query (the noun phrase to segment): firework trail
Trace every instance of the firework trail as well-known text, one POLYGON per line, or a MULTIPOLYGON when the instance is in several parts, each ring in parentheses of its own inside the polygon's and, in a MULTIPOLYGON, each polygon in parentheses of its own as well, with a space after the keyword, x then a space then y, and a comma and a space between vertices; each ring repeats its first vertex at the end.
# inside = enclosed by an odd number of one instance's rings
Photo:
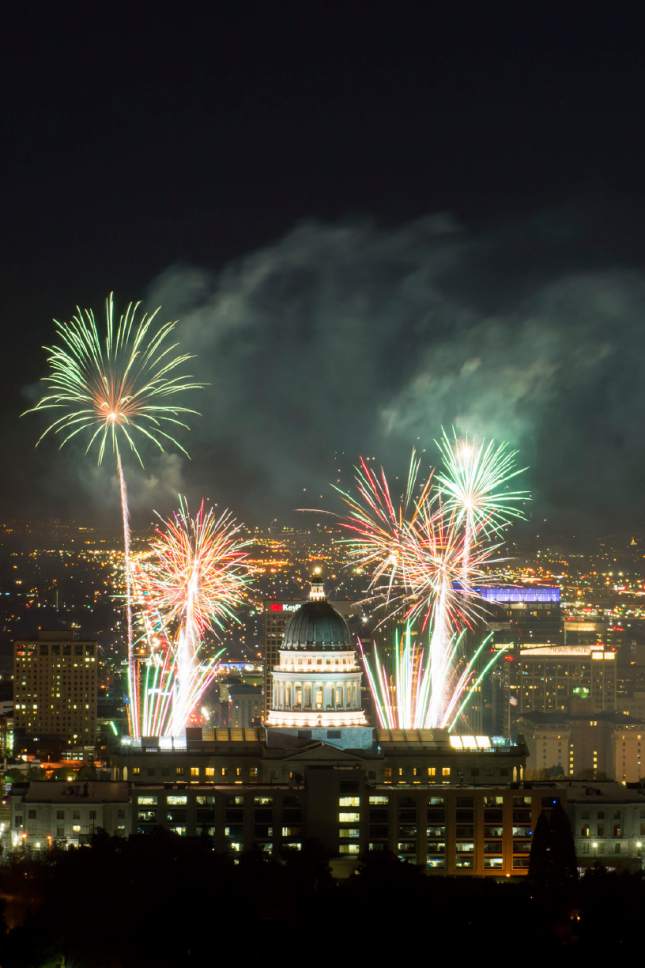
POLYGON ((441 454, 443 465, 436 478, 437 488, 448 510, 456 514, 458 523, 463 526, 464 540, 464 572, 468 572, 470 553, 479 533, 484 537, 501 533, 512 521, 526 518, 520 506, 531 498, 527 490, 510 490, 507 484, 527 469, 516 467, 517 452, 503 442, 470 440, 466 437, 459 438, 453 428, 451 437, 442 429, 440 439, 435 442, 441 454))
POLYGON ((499 546, 477 543, 468 560, 468 570, 464 569, 464 533, 454 512, 448 512, 439 498, 433 507, 429 501, 418 509, 412 536, 408 544, 406 575, 408 595, 412 603, 405 617, 412 621, 420 619, 422 632, 427 627, 431 631, 428 655, 430 678, 429 724, 437 727, 444 719, 452 684, 452 657, 454 636, 461 630, 471 628, 483 617, 484 607, 480 596, 474 591, 473 583, 486 584, 487 576, 483 566, 493 563, 492 556, 499 546))
POLYGON ((379 726, 386 729, 420 729, 440 727, 451 731, 464 714, 468 705, 483 680, 508 647, 493 650, 490 645, 492 632, 485 636, 469 658, 465 652, 465 631, 452 636, 450 656, 451 680, 448 685, 449 700, 445 705, 438 720, 432 708, 432 686, 430 666, 426 660, 427 650, 415 640, 412 623, 407 622, 402 635, 396 630, 393 656, 389 663, 381 658, 376 647, 372 657, 367 657, 359 639, 359 644, 379 726), (479 662, 484 654, 488 661, 480 669, 479 662))
POLYGON ((245 549, 250 542, 242 537, 242 529, 228 509, 217 515, 212 508, 207 511, 203 500, 195 514, 191 515, 185 501, 181 499, 179 511, 167 520, 163 519, 151 543, 151 555, 143 570, 143 594, 139 598, 147 607, 148 628, 157 634, 161 631, 169 643, 165 650, 169 673, 160 677, 172 683, 172 689, 166 688, 164 706, 156 718, 164 718, 170 709, 168 728, 173 736, 183 731, 195 706, 215 675, 216 665, 212 663, 203 666, 198 659, 204 636, 207 632, 223 628, 228 621, 235 620, 235 610, 243 601, 251 570, 247 562, 245 549))
POLYGON ((67 322, 53 321, 59 344, 44 347, 50 371, 43 379, 48 391, 29 412, 55 411, 59 413, 37 441, 37 446, 48 434, 60 438, 60 448, 76 437, 87 439, 86 452, 96 451, 99 465, 110 450, 115 460, 119 482, 124 542, 128 654, 128 677, 130 732, 137 736, 138 722, 136 671, 133 648, 132 590, 129 517, 122 451, 130 451, 143 467, 140 445, 151 444, 163 453, 168 445, 187 453, 174 435, 176 427, 188 429, 184 416, 196 412, 174 402, 178 394, 204 386, 181 371, 191 356, 178 352, 178 343, 173 341, 176 322, 156 323, 159 308, 151 313, 139 313, 140 303, 131 303, 117 320, 112 292, 106 300, 105 327, 102 333, 91 309, 80 310, 67 322))

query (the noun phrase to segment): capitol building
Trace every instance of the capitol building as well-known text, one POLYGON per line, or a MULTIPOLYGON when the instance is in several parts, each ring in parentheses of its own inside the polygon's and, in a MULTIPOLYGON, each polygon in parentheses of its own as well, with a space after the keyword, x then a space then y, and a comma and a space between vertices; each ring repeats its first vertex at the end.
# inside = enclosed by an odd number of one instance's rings
POLYGON ((367 726, 365 714, 361 707, 361 671, 349 628, 344 618, 327 602, 322 582, 314 581, 311 586, 309 600, 300 606, 288 621, 279 653, 279 660, 272 672, 272 701, 266 724, 272 733, 322 741, 332 745, 356 749, 370 745, 373 731, 367 726))

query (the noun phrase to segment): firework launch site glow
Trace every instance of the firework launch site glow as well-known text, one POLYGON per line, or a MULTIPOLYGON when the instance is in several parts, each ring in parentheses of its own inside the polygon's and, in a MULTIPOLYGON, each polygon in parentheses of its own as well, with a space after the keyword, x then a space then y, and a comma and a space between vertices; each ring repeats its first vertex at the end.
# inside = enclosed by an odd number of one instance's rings
POLYGON ((420 478, 420 461, 413 453, 403 494, 395 503, 384 471, 376 472, 362 459, 357 467, 354 492, 339 491, 347 509, 339 524, 350 536, 344 539, 353 564, 370 575, 366 601, 382 614, 381 624, 392 619, 404 623, 403 633, 396 633, 392 662, 388 664, 376 650, 373 658, 362 657, 380 725, 389 728, 456 728, 474 694, 503 652, 502 648, 490 651, 488 635, 473 647, 469 643, 486 614, 486 601, 482 594, 501 548, 503 535, 513 521, 524 517, 521 505, 529 499, 528 491, 508 490, 507 482, 522 472, 515 465, 516 453, 503 444, 462 440, 443 431, 438 446, 443 463, 439 471, 420 478), (416 631, 427 638, 426 646, 418 644, 416 631))

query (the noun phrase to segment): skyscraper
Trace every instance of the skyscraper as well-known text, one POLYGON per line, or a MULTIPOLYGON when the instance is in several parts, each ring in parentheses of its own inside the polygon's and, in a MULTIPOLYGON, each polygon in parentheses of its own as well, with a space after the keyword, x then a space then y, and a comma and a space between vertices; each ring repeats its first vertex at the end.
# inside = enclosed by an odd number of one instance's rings
POLYGON ((273 600, 263 602, 264 616, 263 680, 263 719, 265 723, 271 706, 272 692, 272 671, 278 662, 280 649, 287 621, 300 606, 300 602, 273 600))

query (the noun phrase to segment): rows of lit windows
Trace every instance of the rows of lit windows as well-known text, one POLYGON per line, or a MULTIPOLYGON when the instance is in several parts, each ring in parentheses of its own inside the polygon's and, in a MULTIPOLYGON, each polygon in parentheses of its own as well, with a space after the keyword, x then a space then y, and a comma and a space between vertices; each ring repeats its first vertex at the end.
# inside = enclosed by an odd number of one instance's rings
MULTIPOLYGON (((223 798, 224 820, 223 832, 231 850, 237 852, 243 849, 245 806, 252 807, 254 843, 267 853, 272 853, 274 835, 279 837, 282 848, 300 849, 302 844, 302 807, 297 797, 287 796, 282 799, 281 825, 274 826, 273 806, 274 800, 273 796, 259 795, 249 799, 242 795, 234 795, 223 798)), ((215 813, 216 797, 212 794, 201 793, 190 796, 184 793, 168 793, 163 795, 157 794, 138 794, 137 799, 137 822, 148 826, 163 822, 172 830, 181 834, 186 833, 189 804, 194 806, 195 832, 199 835, 216 836, 215 813)))
POLYGON ((341 793, 338 800, 338 832, 339 844, 338 849, 339 855, 358 855, 360 851, 360 828, 361 812, 360 808, 361 802, 358 784, 352 781, 342 781, 341 786, 341 793))
POLYGON ((438 780, 444 783, 449 783, 451 776, 451 768, 430 766, 426 767, 414 766, 400 766, 398 767, 386 767, 384 770, 384 779, 385 783, 406 783, 437 782, 438 780))
MULTIPOLYGON (((188 777, 192 782, 197 782, 202 778, 208 779, 225 778, 235 781, 244 778, 256 779, 259 774, 259 768, 255 766, 245 768, 241 766, 232 767, 192 766, 187 769, 180 766, 172 770, 166 767, 159 770, 150 767, 146 768, 146 774, 149 778, 159 774, 163 777, 169 777, 173 775, 178 778, 188 777)), ((140 766, 133 766, 131 770, 132 776, 139 777, 143 774, 140 766)))

